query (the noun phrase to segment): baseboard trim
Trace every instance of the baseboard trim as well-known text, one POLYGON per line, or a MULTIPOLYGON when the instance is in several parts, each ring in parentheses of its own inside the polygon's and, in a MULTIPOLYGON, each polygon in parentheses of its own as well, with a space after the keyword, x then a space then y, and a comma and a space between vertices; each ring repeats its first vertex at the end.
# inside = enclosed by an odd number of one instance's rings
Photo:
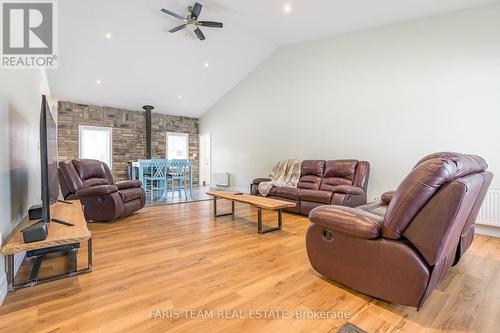
MULTIPOLYGON (((0 276, 0 305, 2 304, 7 294, 8 290, 7 281, 7 277, 5 273, 0 276)), ((13 275, 16 275, 27 253, 23 252, 22 253, 18 253, 14 255, 14 270, 15 274, 13 275)))
POLYGON ((476 234, 488 236, 500 238, 500 228, 492 226, 482 225, 476 224, 475 227, 475 232, 476 234))

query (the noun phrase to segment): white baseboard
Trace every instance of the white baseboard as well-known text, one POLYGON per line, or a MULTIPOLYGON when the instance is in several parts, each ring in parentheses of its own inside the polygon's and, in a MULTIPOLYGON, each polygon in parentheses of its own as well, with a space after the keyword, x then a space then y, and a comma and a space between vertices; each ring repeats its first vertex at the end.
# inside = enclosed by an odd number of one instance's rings
MULTIPOLYGON (((5 273, 0 276, 0 305, 2 304, 6 296, 8 291, 7 284, 7 277, 5 273)), ((14 259, 14 275, 16 275, 25 257, 26 253, 22 251, 22 253, 15 254, 14 259)))
POLYGON ((500 228, 492 226, 482 225, 476 224, 475 227, 475 232, 476 234, 488 236, 500 238, 500 228))

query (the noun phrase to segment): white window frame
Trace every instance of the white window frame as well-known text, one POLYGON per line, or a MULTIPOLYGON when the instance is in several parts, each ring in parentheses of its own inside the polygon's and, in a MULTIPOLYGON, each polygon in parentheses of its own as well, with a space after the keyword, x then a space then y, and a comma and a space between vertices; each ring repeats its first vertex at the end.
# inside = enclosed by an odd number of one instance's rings
POLYGON ((171 159, 168 155, 168 137, 171 136, 176 136, 185 137, 186 139, 186 160, 189 161, 189 133, 179 132, 166 132, 165 142, 166 144, 166 157, 167 159, 171 159))
POLYGON ((79 125, 78 136, 78 142, 79 150, 78 154, 79 158, 82 158, 81 154, 82 152, 82 134, 83 130, 87 129, 90 130, 95 130, 109 132, 109 147, 110 145, 109 154, 110 154, 109 159, 109 168, 112 169, 113 167, 113 132, 113 128, 111 127, 97 126, 83 125, 79 125))

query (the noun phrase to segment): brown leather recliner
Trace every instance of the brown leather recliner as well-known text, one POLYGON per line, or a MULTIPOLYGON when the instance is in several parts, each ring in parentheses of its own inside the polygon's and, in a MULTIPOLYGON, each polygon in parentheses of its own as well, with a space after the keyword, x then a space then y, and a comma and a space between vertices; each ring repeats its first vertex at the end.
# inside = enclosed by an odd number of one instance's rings
MULTIPOLYGON (((344 160, 306 160, 302 161, 300 178, 296 188, 273 187, 268 195, 269 197, 296 203, 296 207, 284 209, 287 211, 304 215, 308 215, 313 208, 324 205, 340 205, 354 207, 367 203, 367 188, 370 170, 370 165, 367 161, 349 160, 344 160)), ((251 194, 258 195, 258 186, 261 182, 271 180, 268 178, 256 178, 251 185, 251 194)))
POLYGON ((61 190, 65 200, 69 200, 80 199, 82 204, 85 217, 87 221, 101 221, 99 222, 111 221, 131 214, 141 209, 145 206, 146 199, 144 190, 141 187, 141 182, 134 180, 128 180, 115 183, 109 167, 103 162, 97 160, 83 159, 77 159, 70 162, 59 162, 59 179, 61 190))
POLYGON ((396 303, 420 308, 452 265, 456 264, 472 242, 474 231, 474 223, 493 176, 491 172, 486 171, 487 163, 478 156, 455 153, 436 153, 423 158, 402 182, 396 191, 384 194, 381 200, 355 209, 341 206, 324 206, 312 210, 309 216, 311 223, 306 234, 306 245, 309 259, 314 269, 324 276, 368 295, 396 303))

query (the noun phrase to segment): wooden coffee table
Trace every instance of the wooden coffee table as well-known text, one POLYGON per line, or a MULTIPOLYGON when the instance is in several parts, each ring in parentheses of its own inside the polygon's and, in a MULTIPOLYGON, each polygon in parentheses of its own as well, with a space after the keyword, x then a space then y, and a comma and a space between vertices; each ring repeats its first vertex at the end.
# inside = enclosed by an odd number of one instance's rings
POLYGON ((252 195, 244 194, 237 194, 237 192, 221 191, 211 191, 206 194, 214 197, 213 198, 214 217, 234 215, 235 211, 235 206, 234 202, 246 203, 257 207, 258 211, 258 233, 260 234, 282 229, 282 208, 288 208, 295 207, 296 203, 285 201, 252 195), (265 228, 263 227, 262 218, 262 209, 270 210, 278 212, 278 226, 265 228), (232 209, 230 213, 217 214, 217 199, 226 199, 231 201, 232 209))

